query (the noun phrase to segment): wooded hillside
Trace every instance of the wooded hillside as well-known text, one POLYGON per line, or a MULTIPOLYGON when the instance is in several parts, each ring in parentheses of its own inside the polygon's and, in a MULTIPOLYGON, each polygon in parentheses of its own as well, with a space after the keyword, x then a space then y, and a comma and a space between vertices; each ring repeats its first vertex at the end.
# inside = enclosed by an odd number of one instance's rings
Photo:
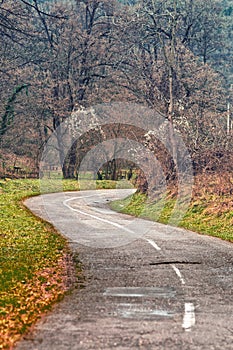
MULTIPOLYGON (((51 134, 76 110, 107 102, 133 102, 158 110, 182 136, 192 158, 195 172, 225 172, 232 171, 232 148, 233 126, 232 110, 233 102, 233 1, 207 0, 149 0, 129 1, 105 0, 101 1, 91 0, 76 1, 2 0, 0 4, 0 82, 0 170, 3 177, 18 171, 36 174, 43 147, 51 134)), ((92 145, 98 144, 100 134, 92 135, 92 145)), ((77 153, 84 154, 80 150, 76 147, 77 153)), ((68 162, 72 167, 72 158, 68 162)))

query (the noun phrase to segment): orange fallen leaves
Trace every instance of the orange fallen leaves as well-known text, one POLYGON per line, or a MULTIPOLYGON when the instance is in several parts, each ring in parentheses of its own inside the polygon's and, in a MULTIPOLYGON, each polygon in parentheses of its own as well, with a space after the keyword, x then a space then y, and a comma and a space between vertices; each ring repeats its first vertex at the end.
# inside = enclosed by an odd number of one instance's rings
MULTIPOLYGON (((22 335, 45 311, 50 309, 52 305, 63 297, 68 288, 69 284, 70 265, 71 261, 67 254, 64 254, 64 256, 60 258, 55 266, 46 268, 37 272, 33 279, 29 281, 23 281, 19 283, 6 294, 9 299, 9 292, 12 297, 12 303, 7 305, 0 310, 0 349, 12 349, 13 345, 20 339, 22 335)), ((4 292, 1 298, 4 302, 4 292)))

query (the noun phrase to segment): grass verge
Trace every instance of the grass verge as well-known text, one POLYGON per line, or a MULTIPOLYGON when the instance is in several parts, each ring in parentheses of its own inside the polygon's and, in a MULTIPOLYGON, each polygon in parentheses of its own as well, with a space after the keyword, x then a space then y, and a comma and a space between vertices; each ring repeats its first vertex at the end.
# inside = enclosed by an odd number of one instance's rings
MULTIPOLYGON (((203 186, 203 188, 198 187, 194 188, 194 192, 192 200, 186 213, 182 220, 180 221, 179 226, 196 232, 220 238, 228 241, 233 242, 233 200, 230 192, 222 194, 209 189, 203 186)), ((135 193, 134 195, 123 200, 116 201, 111 203, 111 208, 116 211, 155 221, 165 224, 168 224, 173 209, 176 201, 176 198, 169 192, 166 197, 156 201, 149 201, 145 194, 135 193)), ((216 179, 209 179, 209 183, 210 187, 216 179)))
MULTIPOLYGON (((40 184, 39 180, 31 180, 27 179, 19 180, 9 180, 0 180, 0 210, 1 214, 0 223, 0 349, 10 349, 13 345, 22 335, 46 310, 50 309, 53 304, 62 298, 67 289, 68 281, 67 281, 70 262, 68 261, 70 254, 66 240, 49 224, 36 217, 22 205, 23 198, 40 194, 40 184)), ((68 191, 79 190, 78 182, 74 180, 63 180, 62 185, 64 191, 68 191)), ((116 183, 109 181, 101 181, 97 183, 97 188, 116 188, 116 183)))
POLYGON ((21 180, 7 181, 1 180, 0 185, 0 208, 1 212, 0 227, 0 308, 0 349, 4 349, 11 348, 29 326, 31 326, 40 315, 52 306, 51 305, 62 297, 65 291, 66 266, 65 257, 68 253, 68 248, 65 239, 58 234, 50 225, 35 217, 22 206, 22 199, 29 196, 39 194, 39 180, 21 180))
MULTIPOLYGON (((52 305, 63 297, 68 288, 70 281, 69 273, 72 267, 71 254, 66 241, 51 225, 36 217, 22 205, 22 200, 28 197, 40 194, 40 181, 35 179, 25 179, 13 180, 7 179, 5 180, 0 180, 0 210, 1 214, 0 221, 0 349, 10 349, 15 343, 36 320, 45 312, 50 309, 52 305)), ((75 191, 79 190, 79 183, 75 180, 58 180, 56 186, 56 180, 48 181, 47 192, 52 192, 56 189, 66 191, 75 191)), ((87 184, 82 184, 82 188, 88 189, 88 187, 100 189, 117 187, 117 183, 113 181, 88 181, 87 184)))
MULTIPOLYGON (((38 180, 30 180, 0 180, 0 209, 1 213, 0 224, 0 349, 9 349, 38 318, 56 302, 62 298, 67 289, 69 268, 70 264, 69 257, 70 252, 65 239, 55 231, 51 225, 33 216, 22 204, 22 199, 40 193, 40 184, 38 180)), ((194 196, 186 215, 181 222, 180 226, 191 230, 225 239, 233 242, 233 203, 231 195, 219 195, 210 191, 198 193, 194 196)), ((166 224, 168 221, 175 203, 175 198, 170 195, 160 201, 148 203, 145 195, 136 194, 131 198, 112 203, 112 208, 129 214, 151 219, 166 224)), ((79 190, 78 182, 74 180, 63 180, 62 185, 64 191, 79 190)), ((96 181, 96 188, 120 188, 121 184, 111 181, 96 181)), ((51 187, 51 192, 54 188, 54 182, 51 187)), ((126 183, 121 187, 127 187, 126 183)))

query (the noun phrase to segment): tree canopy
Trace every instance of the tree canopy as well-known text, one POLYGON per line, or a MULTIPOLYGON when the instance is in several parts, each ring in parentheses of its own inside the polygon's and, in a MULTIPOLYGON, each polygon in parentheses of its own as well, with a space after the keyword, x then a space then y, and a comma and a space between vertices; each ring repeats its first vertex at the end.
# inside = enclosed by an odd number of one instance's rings
POLYGON ((0 50, 1 54, 0 77, 1 81, 0 94, 0 134, 1 150, 9 150, 14 153, 31 157, 37 162, 43 145, 51 134, 73 111, 81 106, 88 108, 96 104, 114 101, 136 102, 159 110, 182 135, 195 163, 205 163, 202 153, 210 154, 228 154, 232 140, 232 120, 233 52, 232 47, 233 5, 231 0, 161 0, 120 0, 75 0, 71 1, 55 0, 1 0, 0 5, 0 50))

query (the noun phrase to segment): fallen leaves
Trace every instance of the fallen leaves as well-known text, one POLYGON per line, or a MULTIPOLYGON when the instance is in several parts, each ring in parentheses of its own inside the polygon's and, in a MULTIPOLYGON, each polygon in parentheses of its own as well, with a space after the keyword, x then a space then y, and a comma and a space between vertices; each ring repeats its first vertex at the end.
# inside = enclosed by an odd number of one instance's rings
POLYGON ((68 257, 69 253, 65 239, 50 225, 34 217, 28 210, 24 209, 21 203, 21 199, 39 192, 39 182, 36 180, 17 180, 15 181, 0 181, 1 190, 0 199, 1 216, 0 239, 0 349, 11 349, 13 345, 32 324, 47 310, 57 301, 61 299, 67 289, 69 270, 72 263, 68 257))
POLYGON ((68 288, 68 284, 67 279, 69 266, 67 264, 67 254, 58 259, 56 266, 48 267, 36 272, 32 279, 25 281, 18 282, 11 290, 1 294, 1 303, 6 305, 2 305, 0 315, 0 338, 1 342, 0 349, 4 349, 11 348, 16 341, 19 340, 23 333, 47 310, 57 301, 61 299, 68 288))

